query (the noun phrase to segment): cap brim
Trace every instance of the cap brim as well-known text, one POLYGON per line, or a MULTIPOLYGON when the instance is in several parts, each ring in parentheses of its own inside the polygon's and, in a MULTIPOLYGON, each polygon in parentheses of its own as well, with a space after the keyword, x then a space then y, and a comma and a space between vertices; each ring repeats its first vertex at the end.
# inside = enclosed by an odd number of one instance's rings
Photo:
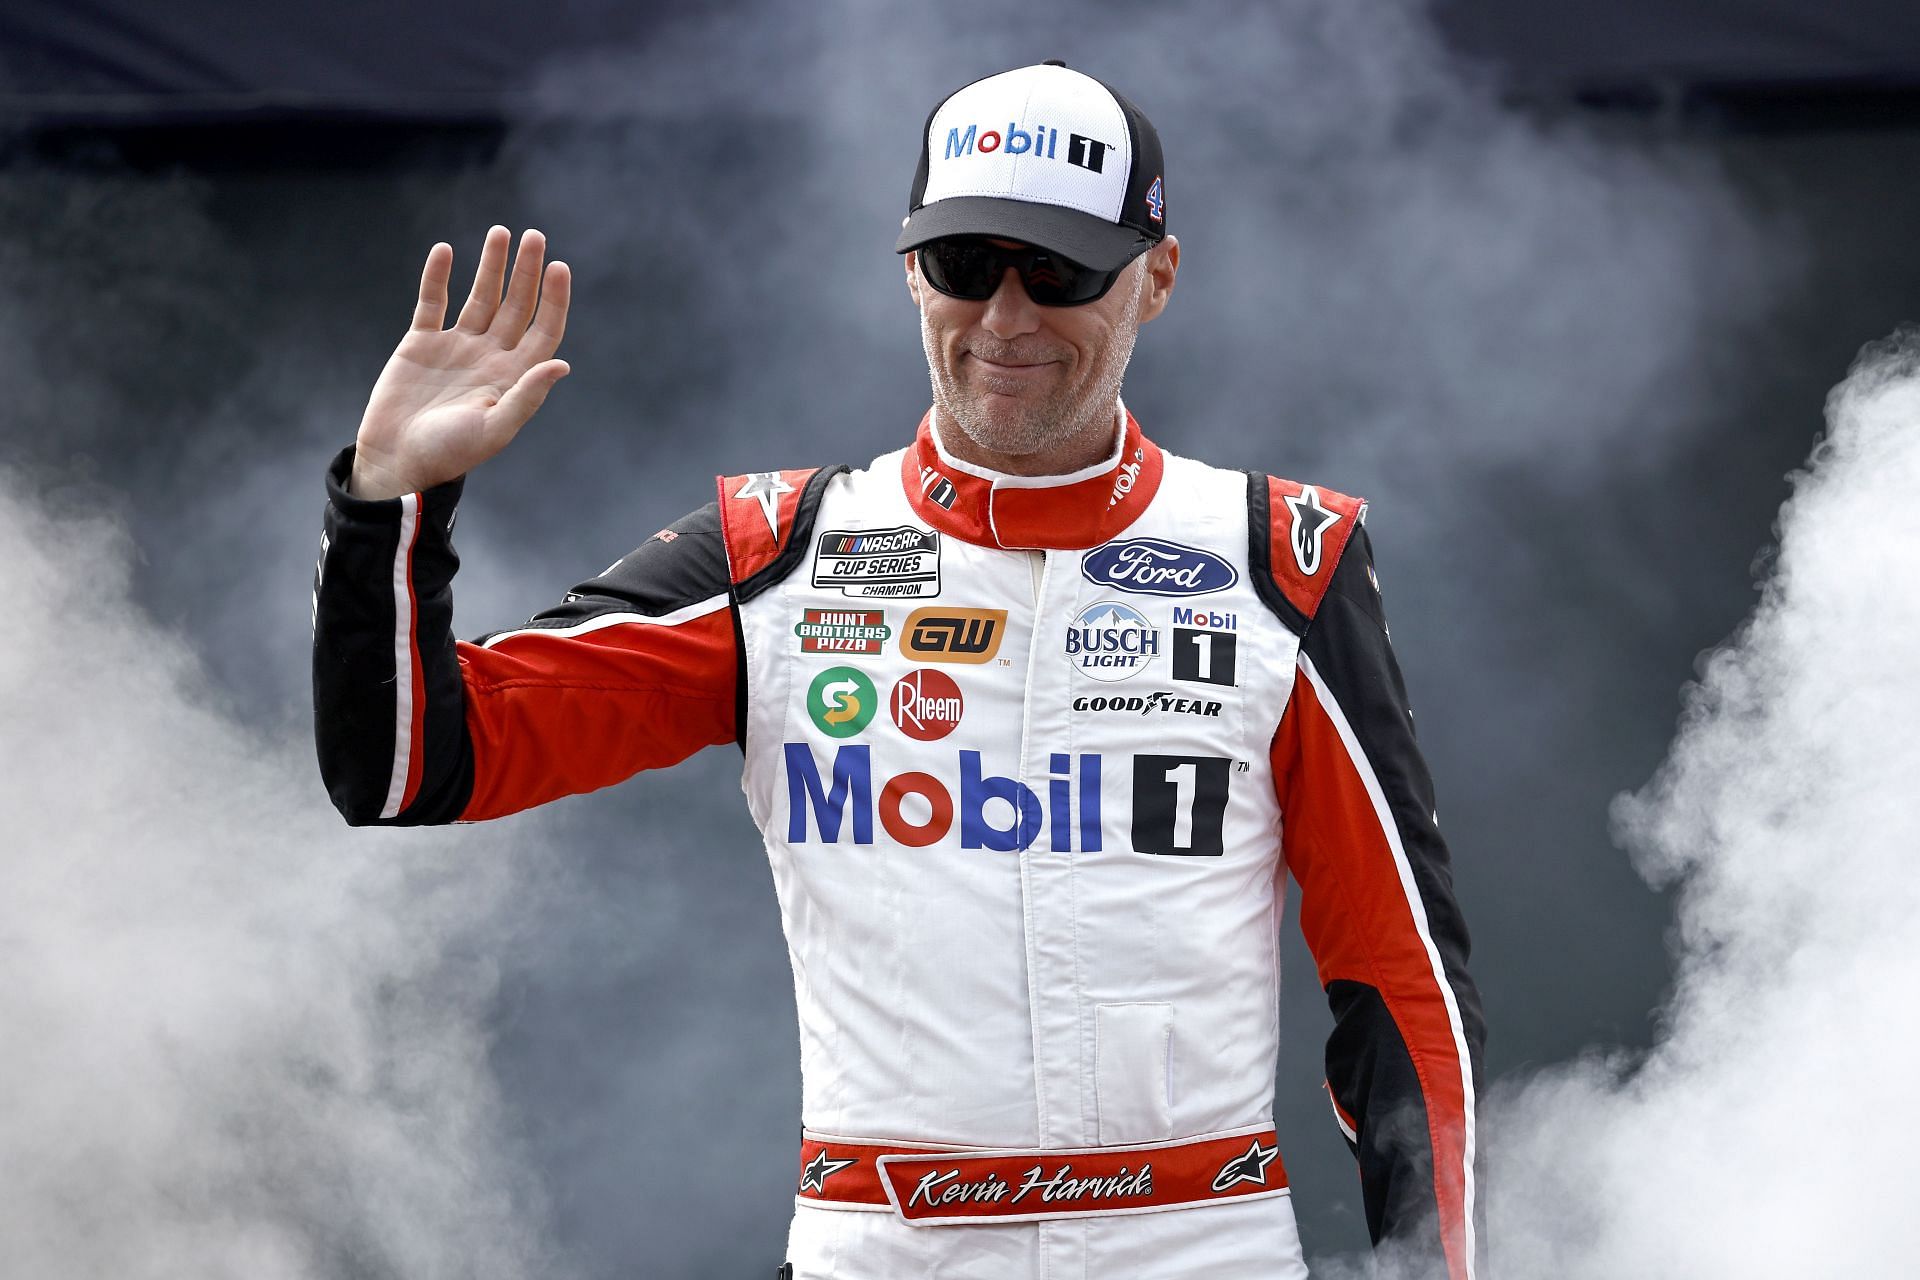
POLYGON ((1110 222, 1085 212, 1055 205, 993 197, 966 196, 945 198, 911 213, 896 242, 896 252, 903 253, 938 238, 960 235, 987 235, 1022 241, 1045 249, 1097 270, 1110 271, 1123 265, 1153 241, 1135 228, 1110 222))

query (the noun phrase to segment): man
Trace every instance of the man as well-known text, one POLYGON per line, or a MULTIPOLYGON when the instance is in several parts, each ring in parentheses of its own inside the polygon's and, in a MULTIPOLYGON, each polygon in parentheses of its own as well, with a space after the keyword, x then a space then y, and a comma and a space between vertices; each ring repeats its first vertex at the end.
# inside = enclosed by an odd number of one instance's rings
POLYGON ((529 230, 502 296, 509 238, 495 227, 455 327, 442 330, 452 250, 429 253, 413 324, 376 386, 355 446, 335 460, 316 603, 315 689, 321 768, 334 801, 353 824, 475 821, 597 788, 723 742, 744 750, 743 790, 769 850, 794 969, 802 1041, 804 1129, 787 1273, 801 1277, 1304 1276, 1271 1116, 1277 1037, 1277 926, 1287 872, 1301 885, 1300 917, 1336 1018, 1326 1062, 1335 1116, 1358 1158, 1369 1225, 1456 1280, 1474 1275, 1474 1105, 1483 1025, 1432 797, 1387 637, 1358 500, 1308 485, 1214 468, 1161 451, 1118 398, 1136 331, 1166 307, 1178 269, 1157 135, 1138 109, 1103 84, 1056 61, 975 81, 930 115, 899 249, 920 320, 934 399, 910 446, 869 465, 723 476, 716 496, 524 626, 468 644, 451 639, 451 525, 463 475, 505 446, 559 378, 569 275, 529 230))

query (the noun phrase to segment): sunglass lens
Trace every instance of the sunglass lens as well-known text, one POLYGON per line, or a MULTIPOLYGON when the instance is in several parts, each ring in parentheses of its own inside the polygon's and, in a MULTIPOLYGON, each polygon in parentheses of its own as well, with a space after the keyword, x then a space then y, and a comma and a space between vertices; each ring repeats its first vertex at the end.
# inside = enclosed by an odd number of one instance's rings
POLYGON ((996 288, 1001 271, 997 270, 998 256, 989 245, 963 241, 952 240, 931 242, 918 250, 922 270, 935 288, 947 294, 965 299, 980 300, 990 297, 996 288))
POLYGON ((1027 248, 1006 248, 982 241, 958 239, 929 242, 918 250, 921 271, 935 288, 948 295, 969 300, 984 300, 992 296, 1009 268, 1016 269, 1033 302, 1046 306, 1074 306, 1103 296, 1118 272, 1098 271, 1046 251, 1027 248))

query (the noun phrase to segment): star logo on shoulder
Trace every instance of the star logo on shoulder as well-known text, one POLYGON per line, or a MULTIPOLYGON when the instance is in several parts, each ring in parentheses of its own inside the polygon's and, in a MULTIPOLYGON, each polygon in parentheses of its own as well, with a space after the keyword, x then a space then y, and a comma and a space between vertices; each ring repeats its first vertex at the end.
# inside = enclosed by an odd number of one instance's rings
POLYGON ((794 488, 786 482, 779 471, 751 473, 740 490, 733 495, 734 500, 757 499, 767 520, 770 531, 777 542, 779 535, 779 502, 781 495, 794 492, 794 488))
POLYGON ((1278 1155, 1278 1146, 1264 1147, 1256 1136, 1247 1152, 1227 1162, 1216 1175, 1211 1186, 1212 1191, 1218 1193, 1242 1183, 1250 1183, 1262 1186, 1267 1186, 1266 1170, 1278 1155))
POLYGON ((1291 514, 1291 548, 1300 571, 1310 577, 1317 573, 1321 562, 1324 534, 1342 518, 1338 513, 1324 506, 1314 485, 1303 486, 1299 494, 1287 496, 1284 501, 1291 514))
POLYGON ((804 1169, 799 1184, 799 1191, 803 1193, 810 1190, 824 1194, 824 1183, 827 1178, 857 1163, 857 1159, 832 1160, 823 1148, 804 1169))

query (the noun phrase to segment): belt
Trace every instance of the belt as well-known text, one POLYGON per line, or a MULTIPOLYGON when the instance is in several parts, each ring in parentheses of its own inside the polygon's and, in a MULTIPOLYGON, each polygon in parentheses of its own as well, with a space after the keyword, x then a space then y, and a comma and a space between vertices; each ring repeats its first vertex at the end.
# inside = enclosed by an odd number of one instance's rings
POLYGON ((841 1138, 809 1132, 803 1135, 798 1199, 830 1208, 889 1210, 913 1225, 955 1225, 1156 1212, 1221 1201, 1288 1194, 1288 1186, 1273 1127, 1229 1131, 1158 1143, 1064 1149, 959 1148, 841 1138))

